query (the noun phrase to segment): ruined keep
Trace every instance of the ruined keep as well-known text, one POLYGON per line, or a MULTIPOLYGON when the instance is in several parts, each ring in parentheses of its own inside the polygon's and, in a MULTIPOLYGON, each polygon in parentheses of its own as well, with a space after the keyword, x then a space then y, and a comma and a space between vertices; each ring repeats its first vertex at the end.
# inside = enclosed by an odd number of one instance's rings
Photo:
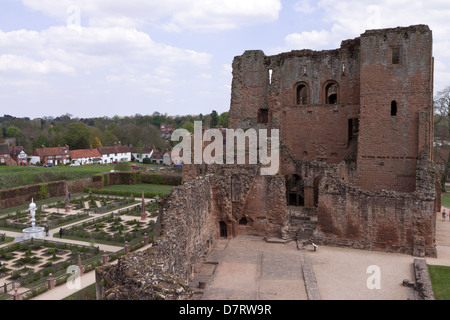
MULTIPOLYGON (((312 240, 318 243, 374 250, 400 252, 418 255, 435 255, 435 217, 440 195, 436 187, 436 170, 432 162, 433 130, 433 74, 432 33, 428 26, 418 25, 407 27, 367 31, 356 39, 343 41, 339 49, 322 51, 301 50, 269 56, 258 50, 248 51, 234 59, 230 120, 230 128, 250 128, 279 129, 282 143, 279 175, 285 178, 286 220, 280 234, 284 231, 291 239, 312 240)), ((243 211, 243 216, 249 215, 249 211, 243 211)))
POLYGON ((280 166, 277 175, 260 175, 260 165, 183 164, 183 185, 175 188, 160 205, 160 233, 148 253, 130 254, 119 260, 118 266, 97 268, 98 297, 108 299, 136 298, 133 288, 143 288, 140 298, 163 298, 190 299, 190 292, 185 286, 192 278, 196 268, 212 249, 216 239, 234 237, 244 234, 263 236, 268 241, 296 241, 300 250, 305 243, 402 253, 418 256, 436 256, 435 239, 436 212, 440 210, 439 174, 432 160, 433 130, 433 77, 432 32, 426 25, 367 31, 355 39, 343 41, 339 49, 322 51, 298 50, 267 57, 261 50, 248 51, 234 58, 229 124, 231 129, 278 129, 280 133, 280 166), (143 278, 144 274, 151 274, 152 281, 143 278))

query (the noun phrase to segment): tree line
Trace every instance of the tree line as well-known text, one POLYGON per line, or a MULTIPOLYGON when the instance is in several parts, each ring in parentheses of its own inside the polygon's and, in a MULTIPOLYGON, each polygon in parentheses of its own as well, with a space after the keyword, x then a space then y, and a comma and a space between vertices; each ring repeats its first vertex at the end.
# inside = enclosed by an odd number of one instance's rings
POLYGON ((173 116, 156 112, 150 115, 137 114, 133 116, 124 116, 84 118, 74 117, 70 114, 65 114, 58 117, 45 117, 33 119, 27 118, 19 118, 9 115, 0 116, 0 141, 11 138, 15 139, 17 146, 23 146, 30 155, 37 148, 44 147, 53 147, 69 145, 70 150, 94 148, 105 146, 111 146, 120 141, 122 145, 143 146, 154 146, 159 149, 171 148, 171 142, 161 136, 159 128, 161 124, 169 125, 176 129, 183 128, 192 132, 194 127, 194 121, 202 121, 204 126, 213 127, 228 127, 228 112, 219 114, 214 110, 209 114, 173 116))

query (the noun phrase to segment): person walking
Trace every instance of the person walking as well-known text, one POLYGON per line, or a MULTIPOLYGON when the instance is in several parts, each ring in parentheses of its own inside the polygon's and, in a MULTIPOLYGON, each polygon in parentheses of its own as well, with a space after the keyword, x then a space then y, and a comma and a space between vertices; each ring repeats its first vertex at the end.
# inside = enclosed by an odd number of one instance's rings
POLYGON ((445 221, 446 217, 446 213, 445 208, 442 213, 442 221, 445 221))
POLYGON ((59 231, 60 238, 62 238, 63 230, 61 227, 59 231))

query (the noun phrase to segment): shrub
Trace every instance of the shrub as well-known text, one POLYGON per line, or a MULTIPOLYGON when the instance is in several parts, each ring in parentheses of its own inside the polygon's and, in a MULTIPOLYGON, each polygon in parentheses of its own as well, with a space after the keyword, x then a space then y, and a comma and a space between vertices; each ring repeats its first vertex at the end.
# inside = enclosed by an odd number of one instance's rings
POLYGON ((40 199, 47 199, 48 197, 47 188, 46 184, 41 184, 40 187, 39 193, 40 199))

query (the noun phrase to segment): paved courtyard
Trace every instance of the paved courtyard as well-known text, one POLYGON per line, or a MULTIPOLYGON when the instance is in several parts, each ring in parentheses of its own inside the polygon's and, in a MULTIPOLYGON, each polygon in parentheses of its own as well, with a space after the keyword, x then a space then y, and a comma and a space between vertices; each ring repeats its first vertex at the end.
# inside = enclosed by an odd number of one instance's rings
MULTIPOLYGON (((302 300, 313 299, 336 300, 406 300, 412 297, 410 289, 402 285, 403 279, 414 281, 413 261, 415 257, 409 255, 320 246, 315 252, 311 246, 303 250, 298 250, 295 243, 267 243, 261 237, 241 236, 236 238, 219 240, 203 267, 199 270, 192 284, 193 289, 201 293, 198 297, 204 300, 302 300), (379 271, 379 286, 374 286, 374 269, 379 271), (199 283, 204 283, 204 289, 199 287, 199 283), (309 279, 306 284, 304 279, 309 279)), ((437 239, 438 258, 425 258, 428 264, 450 266, 450 220, 444 222, 438 213, 437 222, 437 239)))

